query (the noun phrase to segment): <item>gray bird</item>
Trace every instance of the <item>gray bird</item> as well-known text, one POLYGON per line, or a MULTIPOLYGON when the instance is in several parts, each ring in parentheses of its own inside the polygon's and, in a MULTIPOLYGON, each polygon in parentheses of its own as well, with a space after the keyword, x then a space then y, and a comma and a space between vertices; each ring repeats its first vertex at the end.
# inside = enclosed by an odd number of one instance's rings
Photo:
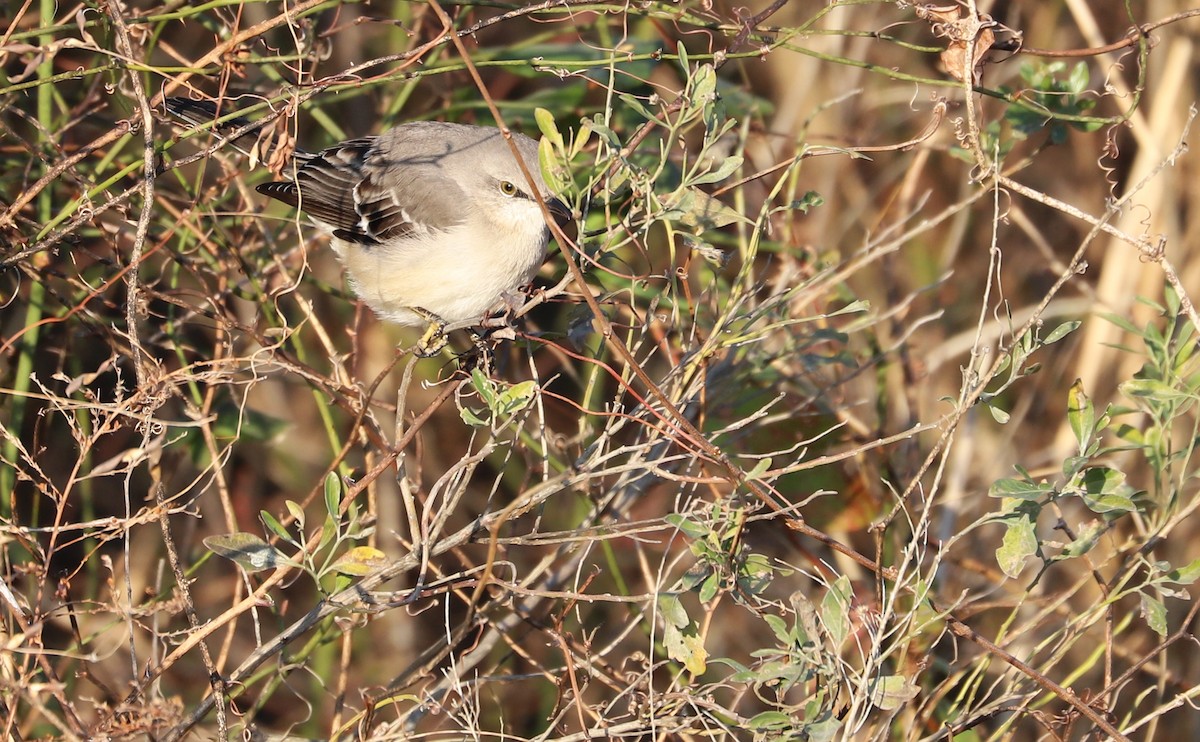
MULTIPOLYGON (((343 264, 354 292, 382 318, 406 326, 430 325, 423 345, 449 325, 478 325, 532 279, 546 256, 550 232, 538 200, 543 201, 560 224, 570 215, 566 207, 554 197, 539 173, 536 141, 515 132, 511 136, 532 178, 532 185, 522 172, 507 141, 497 128, 441 122, 411 122, 394 127, 381 135, 349 140, 315 153, 297 151, 289 168, 295 179, 259 184, 257 191, 306 212, 317 225, 332 235, 332 246, 343 264)), ((210 102, 168 97, 167 111, 192 124, 210 123, 217 115, 217 107, 210 102)), ((222 136, 251 124, 246 119, 233 119, 214 128, 222 136)))

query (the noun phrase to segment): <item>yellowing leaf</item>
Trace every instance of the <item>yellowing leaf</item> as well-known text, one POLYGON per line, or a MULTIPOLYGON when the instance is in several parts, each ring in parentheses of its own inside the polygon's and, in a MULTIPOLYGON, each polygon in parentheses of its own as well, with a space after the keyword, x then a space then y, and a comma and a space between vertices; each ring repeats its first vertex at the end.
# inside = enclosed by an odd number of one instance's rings
POLYGON ((365 546, 360 546, 351 549, 336 560, 332 566, 333 570, 341 574, 360 577, 365 576, 383 567, 388 563, 385 554, 377 549, 365 546))

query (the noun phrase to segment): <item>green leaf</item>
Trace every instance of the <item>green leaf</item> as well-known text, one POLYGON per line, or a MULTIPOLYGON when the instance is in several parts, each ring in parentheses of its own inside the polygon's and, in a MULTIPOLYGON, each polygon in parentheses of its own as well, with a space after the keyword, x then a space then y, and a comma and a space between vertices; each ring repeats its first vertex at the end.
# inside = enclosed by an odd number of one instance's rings
POLYGON ((1122 512, 1133 512, 1137 508, 1131 497, 1135 492, 1126 482, 1124 473, 1108 467, 1094 467, 1083 474, 1083 500, 1095 513, 1122 512))
MULTIPOLYGON (((857 299, 841 307, 827 313, 824 317, 835 317, 847 314, 870 312, 871 304, 869 300, 861 299, 857 299)), ((814 337, 819 337, 840 343, 848 341, 849 337, 847 334, 827 329, 814 333, 814 337)))
POLYGON ((546 138, 542 138, 538 144, 538 159, 539 171, 551 192, 561 194, 567 190, 568 182, 564 175, 560 161, 552 143, 546 138))
POLYGON ((596 133, 599 138, 603 140, 610 149, 617 150, 621 149, 621 143, 619 138, 609 127, 604 124, 600 114, 596 114, 592 120, 588 128, 592 131, 596 133))
POLYGON ((324 482, 324 498, 326 510, 329 516, 336 519, 340 512, 340 504, 342 493, 342 484, 340 479, 336 472, 331 471, 327 475, 324 482))
POLYGON ((713 532, 707 532, 705 537, 693 540, 689 545, 690 552, 705 562, 720 562, 724 560, 724 555, 717 540, 717 535, 713 532))
POLYGON ((471 374, 472 386, 489 408, 494 410, 495 406, 495 392, 493 384, 479 368, 473 368, 471 374))
POLYGON ((663 617, 667 625, 679 627, 688 625, 690 621, 689 617, 678 596, 671 593, 667 593, 659 595, 658 600, 659 610, 663 617))
POLYGON ((537 125, 543 136, 556 148, 561 151, 564 147, 564 140, 556 124, 553 114, 545 108, 537 107, 534 111, 534 117, 537 125))
POLYGON ((628 108, 636 112, 646 121, 660 121, 639 99, 632 95, 626 93, 618 94, 619 100, 628 108))
POLYGON ((472 427, 485 427, 489 424, 468 407, 463 406, 459 408, 460 418, 468 425, 472 427))
POLYGON ((752 577, 764 576, 772 574, 773 570, 770 560, 766 555, 754 553, 747 556, 742 566, 741 571, 745 574, 752 577))
POLYGON ((1119 439, 1126 441, 1136 446, 1144 446, 1146 441, 1142 431, 1128 424, 1121 424, 1116 429, 1115 433, 1119 439))
POLYGON ((590 119, 582 119, 580 128, 574 135, 571 148, 569 155, 569 161, 574 159, 586 146, 593 132, 593 127, 590 119))
POLYGON ((290 543, 296 544, 291 535, 275 517, 266 510, 260 510, 260 517, 268 530, 278 537, 290 543))
POLYGON ((285 506, 289 513, 296 523, 298 528, 303 531, 305 520, 305 513, 302 507, 297 503, 291 500, 285 500, 285 506))
POLYGON ((807 214, 813 208, 817 208, 825 203, 824 198, 816 191, 807 191, 802 197, 789 203, 788 208, 792 210, 797 210, 807 214))
POLYGON ((1010 421, 1010 416, 1007 412, 991 404, 985 404, 986 407, 996 422, 1003 425, 1010 421))
POLYGON ((1094 432, 1095 420, 1095 412, 1093 404, 1083 389, 1082 382, 1079 378, 1070 387, 1068 395, 1068 422, 1079 444, 1079 450, 1082 452, 1086 450, 1094 432))
POLYGON ((749 481, 757 480, 766 472, 770 469, 772 462, 772 457, 764 457, 756 462, 755 466, 750 471, 746 473, 746 479, 749 481))
POLYGON ((1152 379, 1132 379, 1119 384, 1119 389, 1125 396, 1135 399, 1147 399, 1163 403, 1176 402, 1189 399, 1189 395, 1178 390, 1164 382, 1152 379))
POLYGON ((1151 628, 1161 637, 1165 637, 1167 633, 1167 614, 1165 606, 1160 600, 1143 592, 1140 594, 1141 600, 1141 613, 1147 624, 1151 628))
POLYGON ((769 626, 775 635, 777 642, 784 647, 789 647, 795 642, 795 638, 783 618, 773 614, 766 614, 762 616, 764 620, 769 626))
POLYGON ((1084 92, 1087 88, 1090 77, 1090 71, 1087 64, 1081 61, 1074 66, 1066 81, 1066 89, 1070 92, 1077 94, 1084 92))
POLYGON ((710 103, 715 99, 716 77, 715 68, 710 64, 703 64, 698 67, 692 77, 692 87, 691 104, 696 107, 702 107, 710 103))
MULTIPOLYGON (((804 739, 808 742, 831 742, 836 739, 842 727, 842 722, 834 718, 828 718, 818 721, 803 724, 804 739)), ((954 738, 959 742, 963 742, 958 738, 962 735, 958 735, 954 738)))
POLYGON ((1058 559, 1067 559, 1079 557, 1089 552, 1095 545, 1103 534, 1108 530, 1109 526, 1106 522, 1094 519, 1064 548, 1058 559))
POLYGON ((1124 513, 1133 512, 1137 509, 1135 503, 1127 497, 1110 494, 1094 497, 1085 495, 1084 499, 1089 508, 1094 512, 1101 514, 1108 513, 1124 513))
POLYGON ((1033 521, 1028 516, 1023 516, 1010 523, 1003 538, 1002 545, 996 552, 998 564, 1003 572, 1012 579, 1018 577, 1027 559, 1037 553, 1038 545, 1033 521))
POLYGON ((829 588, 822 601, 820 612, 820 617, 823 625, 830 638, 831 646, 835 649, 839 649, 849 634, 851 624, 850 619, 850 598, 851 594, 849 578, 843 574, 829 588))
POLYGON ((294 564, 268 543, 253 534, 239 532, 230 534, 216 535, 205 538, 203 542, 208 549, 217 555, 235 562, 248 572, 252 573, 260 571, 273 569, 286 564, 294 564))
POLYGON ((740 679, 733 682, 747 682, 753 678, 754 674, 747 666, 729 658, 714 658, 713 663, 727 666, 735 671, 735 677, 740 677, 740 679))
POLYGON ((666 522, 679 530, 685 535, 692 539, 700 539, 705 537, 711 529, 705 525, 692 520, 683 514, 673 513, 665 517, 666 522))
POLYGON ((1188 585, 1192 584, 1200 575, 1200 559, 1196 559, 1184 567, 1167 572, 1165 576, 1166 580, 1177 584, 1188 585))
POLYGON ((1086 468, 1090 460, 1087 456, 1070 456, 1063 460, 1063 473, 1065 478, 1069 480, 1082 470, 1086 468))
POLYGON ((663 202, 668 210, 664 218, 673 219, 686 226, 698 229, 714 229, 736 222, 749 223, 753 222, 735 210, 701 190, 689 187, 683 187, 664 197, 663 202))
POLYGON ((664 628, 663 643, 668 655, 671 659, 682 663, 687 670, 694 675, 702 675, 706 669, 707 651, 703 648, 703 643, 694 626, 681 627, 669 624, 664 628))
POLYGON ((1007 478, 996 481, 989 490, 988 496, 1002 498, 1013 498, 1023 500, 1040 500, 1053 492, 1053 485, 1046 483, 1034 483, 1012 478, 1007 478))
POLYGON ((531 379, 504 388, 496 397, 494 412, 499 415, 507 416, 518 412, 526 407, 533 399, 537 390, 537 383, 531 379))
POLYGON ((714 571, 706 579, 702 584, 699 591, 698 596, 701 601, 706 603, 712 600, 716 595, 719 589, 721 581, 718 573, 714 571))
POLYGON ((1081 322, 1077 320, 1073 320, 1061 324, 1054 329, 1043 341, 1043 345, 1048 345, 1053 344, 1072 332, 1080 326, 1081 322))
POLYGON ((699 185, 719 182, 727 178, 742 165, 744 158, 740 156, 735 155, 727 158, 724 161, 717 169, 701 175, 691 181, 691 185, 699 185))
POLYGON ((784 211, 799 211, 806 214, 813 208, 819 207, 824 204, 824 199, 817 191, 808 191, 799 199, 794 200, 785 205, 772 208, 770 212, 772 214, 784 211))
POLYGON ((754 716, 746 722, 747 728, 752 730, 785 729, 791 727, 792 719, 788 714, 776 711, 764 711, 754 716))
POLYGON ((1099 315, 1110 323, 1127 332, 1134 335, 1141 335, 1141 328, 1135 325, 1126 318, 1110 313, 1103 313, 1099 315))
POLYGON ((890 675, 882 677, 873 678, 868 685, 868 692, 871 703, 882 710, 889 711, 894 710, 902 706, 917 695, 920 689, 903 676, 899 675, 890 675))

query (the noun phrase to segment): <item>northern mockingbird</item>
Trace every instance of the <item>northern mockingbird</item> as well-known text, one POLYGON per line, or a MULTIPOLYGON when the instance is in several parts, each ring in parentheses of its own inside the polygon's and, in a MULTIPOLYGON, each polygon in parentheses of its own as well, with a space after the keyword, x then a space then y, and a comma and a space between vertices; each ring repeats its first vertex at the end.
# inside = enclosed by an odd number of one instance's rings
MULTIPOLYGON (((429 327, 419 349, 430 356, 444 345, 446 327, 481 325, 501 303, 512 304, 514 291, 529 283, 545 259, 550 232, 538 200, 544 201, 556 219, 564 220, 570 212, 550 191, 539 173, 536 141, 515 132, 511 136, 532 178, 531 184, 522 172, 507 141, 497 128, 440 122, 412 122, 397 126, 380 135, 349 140, 315 153, 297 151, 286 172, 294 172, 294 179, 260 184, 257 191, 306 212, 317 225, 332 235, 332 245, 344 266, 354 292, 382 318, 403 325, 429 327)), ((164 101, 169 112, 192 124, 210 123, 219 111, 213 103, 170 97, 164 101)), ((214 133, 236 144, 229 134, 252 124, 237 118, 214 127, 214 133)))

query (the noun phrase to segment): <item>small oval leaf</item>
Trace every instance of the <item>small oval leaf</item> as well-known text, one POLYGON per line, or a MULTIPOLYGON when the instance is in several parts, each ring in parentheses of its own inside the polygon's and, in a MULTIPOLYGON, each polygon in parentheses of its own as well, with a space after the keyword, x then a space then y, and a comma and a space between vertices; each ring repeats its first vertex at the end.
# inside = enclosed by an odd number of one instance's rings
POLYGON ((217 555, 235 562, 251 573, 275 568, 291 562, 272 546, 257 536, 247 533, 239 532, 230 534, 216 535, 205 538, 203 542, 208 549, 217 555))

